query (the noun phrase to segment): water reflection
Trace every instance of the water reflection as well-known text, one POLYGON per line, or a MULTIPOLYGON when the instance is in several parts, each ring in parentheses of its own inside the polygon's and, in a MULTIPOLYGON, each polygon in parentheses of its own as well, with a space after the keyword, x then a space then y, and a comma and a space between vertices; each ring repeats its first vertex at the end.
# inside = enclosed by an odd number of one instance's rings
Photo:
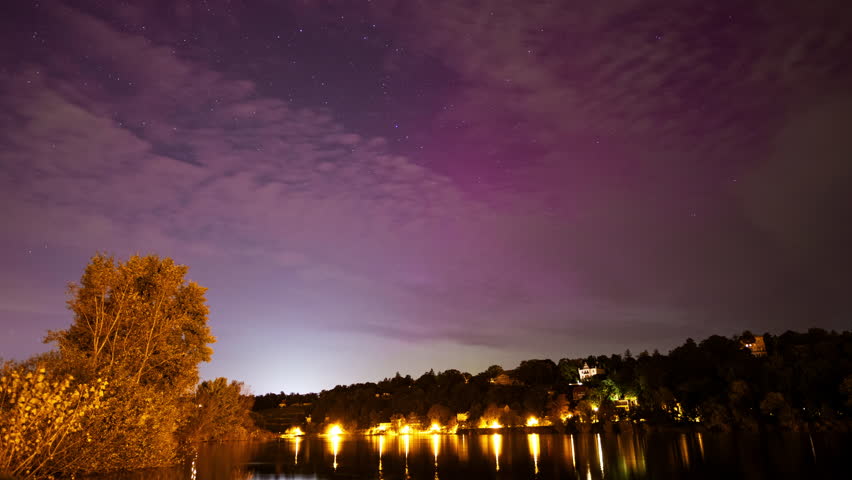
POLYGON ((331 446, 331 450, 333 455, 333 468, 336 472, 338 465, 338 461, 337 461, 341 443, 342 440, 340 435, 333 434, 328 437, 330 446, 331 446))
POLYGON ((604 476, 604 468, 603 449, 601 445, 601 435, 596 433, 596 449, 598 457, 599 466, 601 471, 601 475, 604 476))
POLYGON ((293 438, 294 460, 294 465, 298 465, 299 454, 301 442, 302 441, 301 437, 295 437, 293 438))
POLYGON ((378 438, 379 460, 378 465, 378 469, 380 473, 381 473, 383 469, 382 466, 382 458, 384 454, 384 446, 385 436, 381 434, 378 438))
POLYGON ((356 435, 292 438, 266 443, 202 444, 181 469, 168 469, 107 476, 100 480, 200 480, 341 478, 362 479, 434 479, 455 480, 471 478, 499 479, 526 478, 650 479, 655 478, 710 478, 700 474, 707 471, 724 472, 725 480, 765 478, 832 478, 825 473, 841 467, 841 463, 832 464, 833 459, 841 459, 852 443, 849 436, 829 441, 816 434, 765 437, 715 434, 580 434, 568 435, 510 432, 458 435, 410 435, 365 437, 356 435), (815 450, 820 450, 818 463, 815 457, 815 450))
POLYGON ((538 463, 540 451, 540 441, 539 434, 528 434, 527 437, 531 456, 533 457, 534 467, 534 472, 537 476, 539 472, 539 465, 538 463))
POLYGON ((496 470, 498 473, 500 470, 500 456, 502 444, 502 435, 496 433, 491 436, 494 453, 495 456, 496 470))

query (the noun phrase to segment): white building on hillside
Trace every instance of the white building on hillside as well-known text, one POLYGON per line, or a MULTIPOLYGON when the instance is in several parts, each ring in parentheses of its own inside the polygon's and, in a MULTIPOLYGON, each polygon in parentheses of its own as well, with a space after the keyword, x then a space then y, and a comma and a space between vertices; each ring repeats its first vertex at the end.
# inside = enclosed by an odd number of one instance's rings
POLYGON ((583 368, 578 369, 579 373, 579 377, 581 382, 596 375, 604 373, 604 369, 594 367, 590 368, 588 364, 585 362, 583 368))

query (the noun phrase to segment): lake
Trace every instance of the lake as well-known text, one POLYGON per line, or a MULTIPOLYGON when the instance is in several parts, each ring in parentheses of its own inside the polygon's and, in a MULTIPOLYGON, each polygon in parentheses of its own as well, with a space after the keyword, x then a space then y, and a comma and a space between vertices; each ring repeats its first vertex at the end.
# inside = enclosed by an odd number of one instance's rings
POLYGON ((601 479, 761 479, 846 478, 848 458, 852 451, 852 435, 782 433, 764 434, 658 433, 654 434, 622 433, 572 435, 505 433, 476 435, 449 435, 302 437, 269 442, 205 444, 181 467, 132 473, 108 478, 128 480, 371 479, 546 479, 554 478, 601 479))

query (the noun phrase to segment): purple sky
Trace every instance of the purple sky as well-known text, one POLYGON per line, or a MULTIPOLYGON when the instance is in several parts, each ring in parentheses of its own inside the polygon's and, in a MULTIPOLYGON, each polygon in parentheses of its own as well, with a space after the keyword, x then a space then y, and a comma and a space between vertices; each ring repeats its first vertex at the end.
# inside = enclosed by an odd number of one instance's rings
POLYGON ((256 392, 312 390, 409 373, 456 368, 476 373, 495 363, 511 369, 521 360, 669 348, 692 336, 850 326, 852 171, 852 16, 848 2, 734 2, 621 0, 601 2, 441 1, 308 2, 163 0, 146 2, 3 2, 0 13, 0 262, 0 357, 21 359, 48 348, 40 342, 46 330, 69 325, 64 286, 77 279, 96 250, 125 258, 133 253, 158 253, 190 266, 190 278, 209 288, 210 324, 219 341, 202 375, 242 379, 256 392))

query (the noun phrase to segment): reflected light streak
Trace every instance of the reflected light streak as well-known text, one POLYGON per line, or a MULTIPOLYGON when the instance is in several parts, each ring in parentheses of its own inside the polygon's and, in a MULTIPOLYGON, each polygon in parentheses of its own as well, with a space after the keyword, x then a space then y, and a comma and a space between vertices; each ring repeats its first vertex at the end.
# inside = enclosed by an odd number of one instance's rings
POLYGON ((300 449, 301 437, 296 436, 298 437, 294 437, 294 465, 298 465, 298 460, 300 449))
POLYGON ((814 461, 816 461, 816 456, 815 449, 812 437, 812 436, 809 432, 809 440, 811 448, 812 454, 814 461))
POLYGON ((434 434, 432 437, 432 448, 434 456, 434 462, 436 469, 438 465, 438 458, 440 443, 440 435, 434 434))
POLYGON ((492 445, 494 450, 495 456, 496 467, 496 471, 500 472, 500 465, 499 460, 501 451, 502 441, 502 436, 496 433, 492 435, 492 445))
POLYGON ((464 462, 467 462, 469 458, 468 446, 467 441, 467 436, 463 435, 459 436, 454 435, 449 437, 452 440, 450 441, 459 447, 457 447, 459 459, 464 462))
POLYGON ((382 459, 384 448, 384 442, 385 438, 384 435, 380 435, 378 443, 379 443, 379 460, 378 469, 381 473, 382 469, 382 459))
POLYGON ((571 449, 572 465, 575 470, 576 470, 576 457, 575 450, 574 439, 573 435, 570 436, 571 442, 571 449))
POLYGON ((689 447, 688 447, 686 434, 681 434, 679 444, 683 463, 688 469, 690 466, 689 447))
POLYGON ((601 436, 600 434, 596 434, 596 444, 598 456, 599 464, 602 475, 604 474, 604 461, 602 448, 601 441, 601 436))
POLYGON ((539 472, 539 467, 538 463, 540 451, 540 439, 538 434, 528 434, 528 442, 531 454, 533 458, 534 462, 534 472, 537 476, 539 472))
POLYGON ((436 434, 432 434, 432 447, 434 455, 434 479, 439 480, 438 471, 438 458, 440 443, 440 435, 436 434))
POLYGON ((410 438, 407 434, 403 436, 403 441, 405 456, 405 478, 409 478, 408 458, 409 454, 410 446, 410 438))
POLYGON ((704 453, 703 438, 701 433, 697 433, 697 437, 699 446, 699 449, 702 460, 704 460, 704 453))
POLYGON ((331 435, 329 438, 333 456, 333 467, 336 472, 338 465, 337 459, 340 448, 341 442, 341 437, 338 435, 331 435))

